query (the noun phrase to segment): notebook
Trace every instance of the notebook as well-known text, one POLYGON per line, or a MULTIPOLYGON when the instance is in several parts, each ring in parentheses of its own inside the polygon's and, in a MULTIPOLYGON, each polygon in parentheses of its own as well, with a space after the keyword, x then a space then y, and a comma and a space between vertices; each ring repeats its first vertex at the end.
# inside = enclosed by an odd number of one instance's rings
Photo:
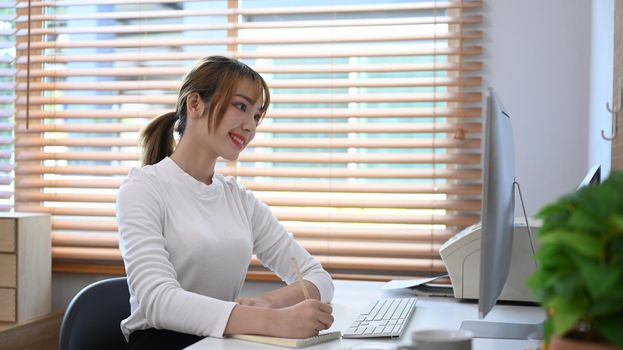
POLYGON ((341 332, 339 331, 323 333, 316 336, 302 339, 288 338, 272 337, 268 336, 250 335, 243 334, 239 335, 233 335, 232 338, 242 340, 273 345, 294 348, 300 348, 337 339, 341 338, 341 332))

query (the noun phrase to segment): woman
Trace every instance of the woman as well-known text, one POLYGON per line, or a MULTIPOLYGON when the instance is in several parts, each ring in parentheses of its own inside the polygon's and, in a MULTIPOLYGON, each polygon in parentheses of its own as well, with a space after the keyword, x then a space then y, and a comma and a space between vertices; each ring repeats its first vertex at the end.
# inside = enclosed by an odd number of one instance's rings
POLYGON ((333 285, 329 275, 314 258, 300 246, 270 212, 268 208, 232 178, 213 173, 218 158, 234 161, 253 138, 258 124, 265 114, 269 103, 269 90, 261 76, 243 63, 229 58, 216 56, 203 59, 186 75, 180 90, 176 111, 159 116, 150 123, 142 133, 144 168, 131 170, 118 195, 117 214, 120 236, 120 248, 127 273, 130 292, 131 316, 121 322, 122 331, 129 341, 131 349, 182 348, 206 336, 221 337, 234 334, 255 334, 299 338, 316 335, 318 331, 329 328, 333 321, 329 304, 333 295, 333 285), (289 285, 253 298, 238 298, 253 253, 289 285), (310 299, 306 300, 296 280, 292 257, 300 267, 310 299), (173 130, 175 124, 181 140, 174 150, 173 130))

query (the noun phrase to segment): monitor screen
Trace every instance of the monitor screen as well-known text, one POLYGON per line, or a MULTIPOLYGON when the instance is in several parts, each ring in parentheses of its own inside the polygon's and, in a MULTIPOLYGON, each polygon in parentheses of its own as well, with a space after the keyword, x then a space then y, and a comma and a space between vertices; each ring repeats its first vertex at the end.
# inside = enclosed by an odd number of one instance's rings
POLYGON ((513 134, 510 117, 498 97, 493 90, 489 89, 486 97, 483 140, 483 174, 481 219, 482 225, 479 291, 479 317, 483 319, 495 304, 505 284, 509 270, 511 258, 513 238, 514 208, 514 190, 515 174, 513 134))

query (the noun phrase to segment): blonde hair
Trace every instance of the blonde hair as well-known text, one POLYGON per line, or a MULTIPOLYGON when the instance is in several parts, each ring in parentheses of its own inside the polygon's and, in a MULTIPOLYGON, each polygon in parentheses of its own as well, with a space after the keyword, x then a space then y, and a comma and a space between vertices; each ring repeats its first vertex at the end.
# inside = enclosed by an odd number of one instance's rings
POLYGON ((175 124, 177 120, 177 131, 182 138, 186 125, 186 109, 187 97, 190 93, 197 92, 209 107, 209 116, 208 124, 211 131, 215 130, 222 120, 225 112, 233 96, 238 83, 245 79, 249 79, 256 84, 256 95, 251 97, 256 100, 262 96, 261 118, 263 118, 270 103, 270 96, 267 84, 259 74, 247 65, 237 60, 221 56, 211 56, 200 59, 190 71, 185 76, 179 92, 177 104, 175 112, 168 112, 153 119, 141 132, 141 144, 143 148, 142 165, 151 165, 159 162, 166 157, 171 155, 175 147, 175 142, 173 134, 175 124))

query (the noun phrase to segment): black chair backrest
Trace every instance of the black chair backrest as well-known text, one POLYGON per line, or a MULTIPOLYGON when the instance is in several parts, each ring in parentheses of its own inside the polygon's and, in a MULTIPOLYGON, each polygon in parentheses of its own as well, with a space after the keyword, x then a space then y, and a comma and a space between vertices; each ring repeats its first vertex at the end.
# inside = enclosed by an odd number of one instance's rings
POLYGON ((82 289, 71 301, 65 313, 60 330, 59 350, 98 350, 127 349, 127 343, 120 329, 120 321, 130 316, 129 292, 126 277, 116 277, 96 282, 82 289))

